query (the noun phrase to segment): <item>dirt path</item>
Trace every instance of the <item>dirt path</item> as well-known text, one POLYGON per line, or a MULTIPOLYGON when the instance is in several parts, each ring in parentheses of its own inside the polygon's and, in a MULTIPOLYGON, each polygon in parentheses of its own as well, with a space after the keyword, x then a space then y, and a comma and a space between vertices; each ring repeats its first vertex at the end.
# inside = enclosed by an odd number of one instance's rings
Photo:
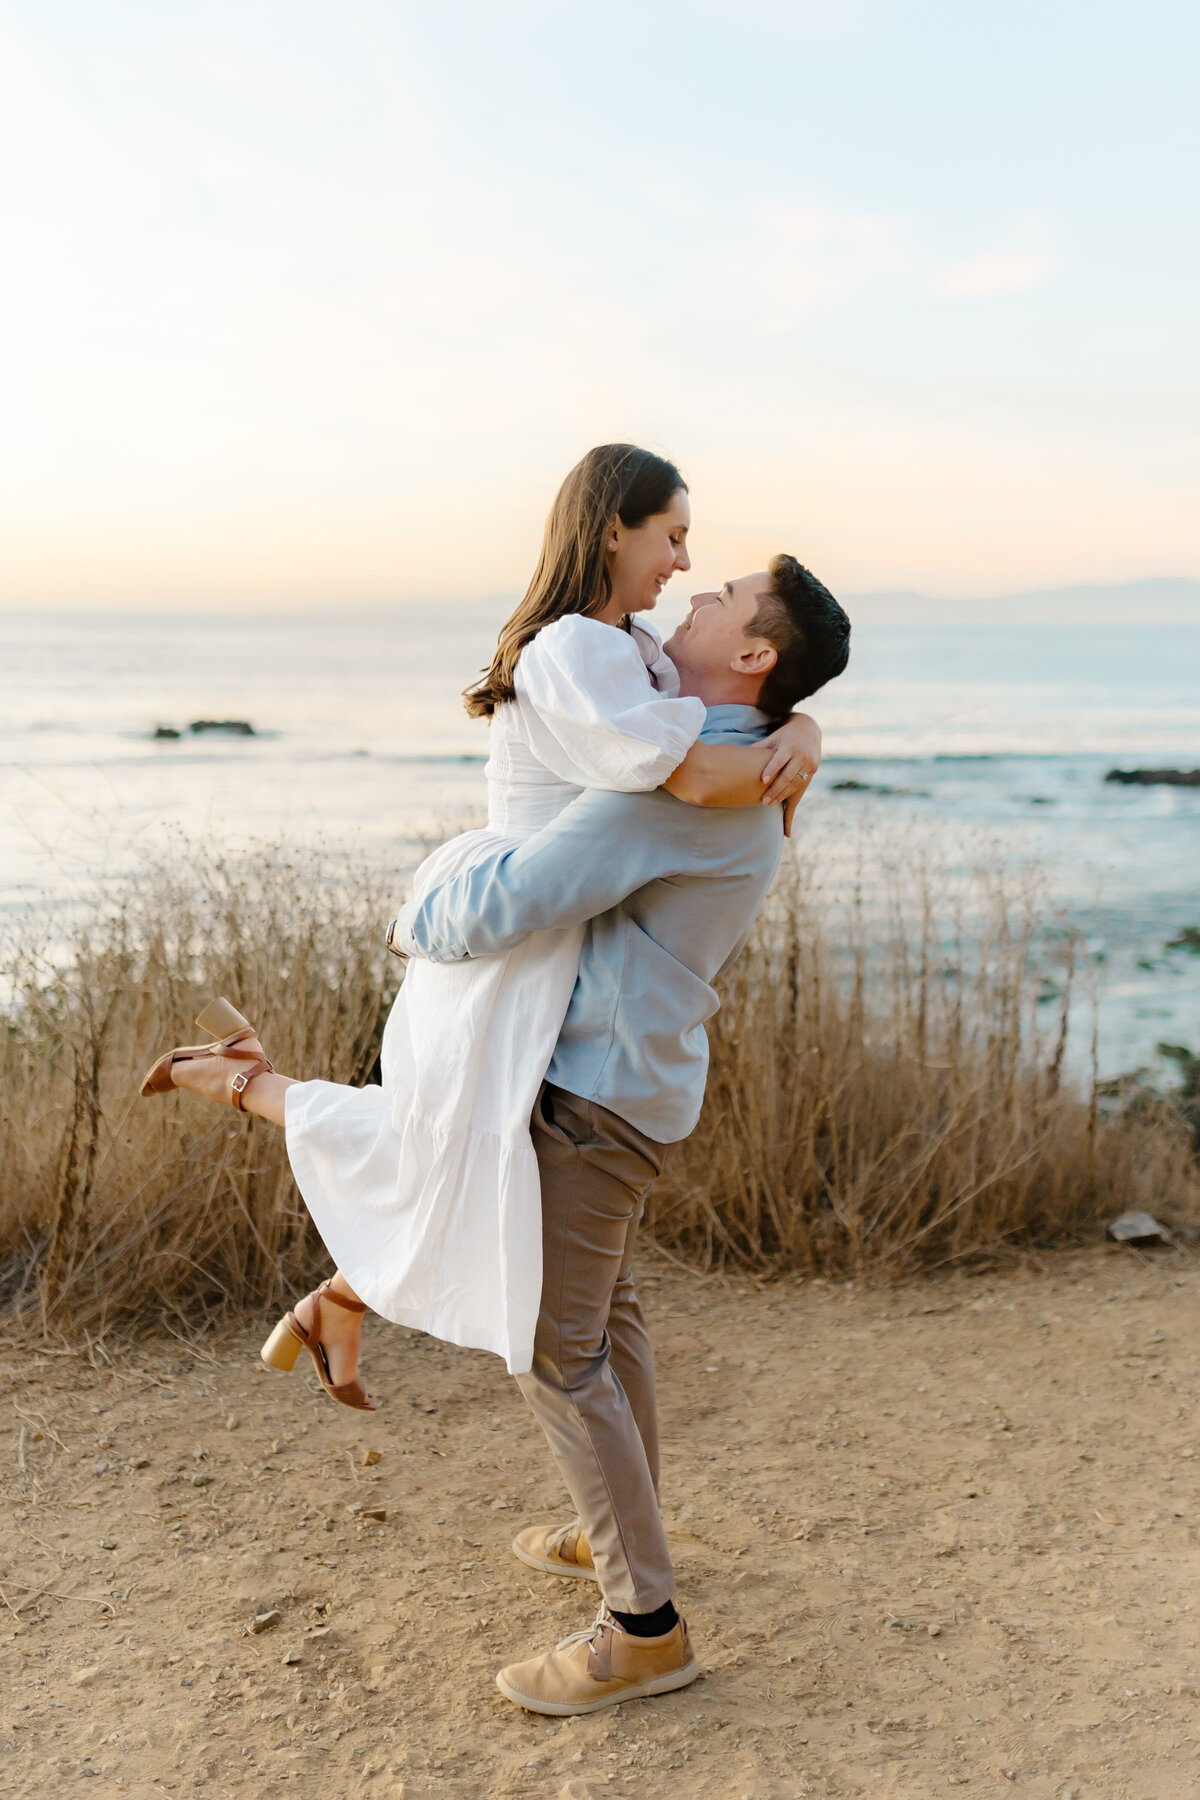
POLYGON ((1113 1251, 1056 1260, 1048 1271, 952 1280, 886 1292, 696 1280, 648 1256, 642 1282, 660 1354, 667 1515, 705 1678, 683 1693, 560 1724, 516 1711, 493 1688, 495 1668, 589 1622, 592 1587, 537 1578, 507 1552, 519 1522, 566 1517, 559 1485, 518 1394, 496 1361, 376 1324, 369 1337, 369 1379, 388 1404, 372 1421, 335 1409, 304 1380, 258 1370, 255 1334, 229 1335, 194 1352, 168 1339, 104 1360, 6 1351, 0 1558, 5 1677, 0 1702, 0 1789, 8 1795, 331 1794, 471 1800, 492 1795, 783 1800, 809 1795, 935 1796, 1010 1790, 1047 1799, 1168 1800, 1198 1787, 1200 1664, 1196 1628, 1200 1263, 1113 1251), (257 1635, 246 1627, 267 1606, 283 1618, 257 1635))

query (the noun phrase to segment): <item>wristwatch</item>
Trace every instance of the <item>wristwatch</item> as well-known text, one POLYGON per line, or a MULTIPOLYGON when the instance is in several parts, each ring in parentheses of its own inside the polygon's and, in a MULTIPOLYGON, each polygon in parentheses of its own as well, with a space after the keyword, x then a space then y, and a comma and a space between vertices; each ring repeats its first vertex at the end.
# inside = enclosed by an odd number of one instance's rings
POLYGON ((388 925, 386 937, 386 947, 389 952, 405 962, 410 960, 409 953, 402 948, 396 939, 397 928, 400 922, 399 917, 395 917, 388 925))

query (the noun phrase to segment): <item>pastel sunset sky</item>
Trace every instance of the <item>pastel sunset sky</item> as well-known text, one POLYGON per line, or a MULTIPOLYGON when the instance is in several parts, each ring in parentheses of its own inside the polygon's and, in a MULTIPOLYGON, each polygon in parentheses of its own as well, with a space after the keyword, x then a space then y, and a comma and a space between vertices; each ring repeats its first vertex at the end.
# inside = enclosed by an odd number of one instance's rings
POLYGON ((556 484, 589 443, 627 437, 671 454, 693 487, 695 582, 721 581, 786 546, 845 593, 902 588, 968 596, 1055 585, 1200 574, 1200 360, 1195 79, 1200 13, 1188 0, 607 0, 435 0, 105 0, 9 0, 0 12, 0 603, 12 606, 301 606, 498 594, 524 586, 556 484))

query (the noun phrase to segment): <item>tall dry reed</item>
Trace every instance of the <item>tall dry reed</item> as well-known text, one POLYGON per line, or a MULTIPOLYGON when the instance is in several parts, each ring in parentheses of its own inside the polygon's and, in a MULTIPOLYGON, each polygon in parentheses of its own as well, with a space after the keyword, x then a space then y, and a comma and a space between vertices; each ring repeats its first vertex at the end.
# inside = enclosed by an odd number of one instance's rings
MULTIPOLYGON (((929 880, 884 879, 870 909, 825 904, 789 862, 744 955, 723 983, 723 1008, 711 1025, 712 1071, 699 1130, 676 1151, 652 1198, 647 1227, 664 1248, 701 1266, 728 1259, 756 1270, 899 1271, 990 1253, 1003 1243, 1070 1241, 1107 1213, 1140 1203, 1179 1221, 1195 1215, 1197 1190, 1181 1118, 1159 1105, 1112 1117, 1067 1080, 1070 948, 1048 946, 1034 900, 1000 881, 948 937, 929 880), (1057 1013, 1042 1002, 1049 954, 1063 995, 1057 1013)), ((381 926, 397 896, 334 858, 323 867, 274 854, 153 869, 79 922, 58 955, 25 941, 8 956, 9 1007, 0 1034, 0 1299, 15 1318, 65 1332, 175 1314, 195 1324, 221 1306, 260 1307, 300 1291, 328 1265, 289 1176, 281 1133, 265 1122, 180 1096, 141 1102, 136 1081, 158 1049, 193 1036, 188 1023, 208 996, 226 993, 258 1024, 273 1060, 286 1072, 358 1084, 371 1078, 398 971, 382 946, 381 926)))
POLYGON ((11 1000, 0 1046, 0 1298, 25 1318, 90 1325, 178 1310, 202 1320, 215 1305, 257 1306, 292 1293, 323 1266, 324 1252, 292 1185, 281 1133, 264 1121, 181 1098, 138 1099, 138 1079, 155 1054, 172 1043, 196 1041, 193 1016, 209 995, 227 994, 257 1023, 279 1068, 357 1085, 371 1078, 397 968, 383 946, 379 922, 395 899, 376 880, 334 858, 324 867, 269 851, 250 859, 151 867, 73 929, 74 941, 55 957, 27 941, 12 948, 5 971, 11 1000))
POLYGON ((811 888, 798 861, 786 863, 749 946, 723 983, 723 1008, 710 1025, 711 1067, 704 1111, 696 1133, 676 1150, 651 1198, 647 1225, 659 1242, 706 1266, 727 1260, 754 1270, 889 1274, 980 1258, 1006 1246, 1072 1242, 1124 1209, 1141 1206, 1184 1225, 1196 1215, 1200 1192, 1184 1110, 1168 1098, 1140 1095, 1138 1107, 1102 1106, 1094 1078, 1071 1079, 1071 1029, 1092 1023, 1078 1003, 1079 948, 1047 915, 1032 877, 994 871, 959 891, 957 920, 945 918, 946 894, 932 869, 892 869, 874 895, 870 915, 853 901, 829 903, 811 888))

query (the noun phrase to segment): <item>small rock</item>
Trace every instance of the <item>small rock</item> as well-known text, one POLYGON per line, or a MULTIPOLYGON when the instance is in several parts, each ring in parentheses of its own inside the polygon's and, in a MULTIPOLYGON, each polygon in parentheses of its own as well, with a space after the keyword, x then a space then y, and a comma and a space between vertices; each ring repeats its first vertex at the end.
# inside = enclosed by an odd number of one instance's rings
POLYGON ((508 1503, 504 1500, 500 1498, 494 1498, 490 1504, 492 1510, 503 1510, 507 1509, 508 1503))
POLYGON ((97 1443, 97 1448, 102 1451, 112 1448, 112 1441, 107 1438, 100 1438, 97 1443))
POLYGON ((286 1440, 280 1439, 276 1439, 272 1444, 269 1450, 264 1453, 268 1456, 283 1453, 288 1447, 286 1440))
POLYGON ((107 1539, 101 1541, 98 1547, 102 1550, 107 1551, 113 1551, 118 1547, 115 1540, 107 1539))
POLYGON ((282 1622, 283 1616, 282 1611, 278 1609, 269 1609, 256 1614, 250 1622, 248 1629, 254 1635, 273 1628, 282 1622))
POLYGON ((102 1460, 93 1465, 91 1471, 94 1476, 103 1476, 108 1470, 109 1464, 106 1460, 102 1460))
POLYGON ((360 1458, 360 1465, 364 1467, 370 1467, 378 1464, 381 1459, 382 1452, 373 1448, 368 1448, 363 1451, 360 1458))
POLYGON ((943 1635, 943 1627, 938 1624, 930 1624, 928 1627, 928 1635, 932 1638, 937 1638, 943 1635))
POLYGON ((231 1414, 225 1418, 224 1424, 227 1431, 233 1431, 237 1429, 239 1424, 239 1420, 236 1416, 231 1414))
POLYGON ((71 1672, 70 1679, 71 1684, 81 1688, 91 1685, 96 1679, 100 1672, 99 1664, 79 1668, 71 1672))
POLYGON ((289 1666, 299 1665, 302 1661, 302 1652, 298 1649, 294 1648, 287 1651, 283 1656, 281 1660, 284 1665, 289 1666))
POLYGON ((207 1472, 198 1472, 191 1477, 191 1483, 194 1487, 199 1488, 213 1484, 217 1478, 212 1474, 207 1472))
POLYGON ((150 1457, 144 1456, 130 1457, 128 1465, 131 1470, 136 1470, 145 1468, 150 1466, 150 1457))
POLYGON ((1138 1246, 1160 1244, 1170 1245, 1173 1241, 1170 1233, 1151 1215, 1144 1211, 1134 1209, 1109 1222, 1105 1233, 1110 1240, 1138 1246))

